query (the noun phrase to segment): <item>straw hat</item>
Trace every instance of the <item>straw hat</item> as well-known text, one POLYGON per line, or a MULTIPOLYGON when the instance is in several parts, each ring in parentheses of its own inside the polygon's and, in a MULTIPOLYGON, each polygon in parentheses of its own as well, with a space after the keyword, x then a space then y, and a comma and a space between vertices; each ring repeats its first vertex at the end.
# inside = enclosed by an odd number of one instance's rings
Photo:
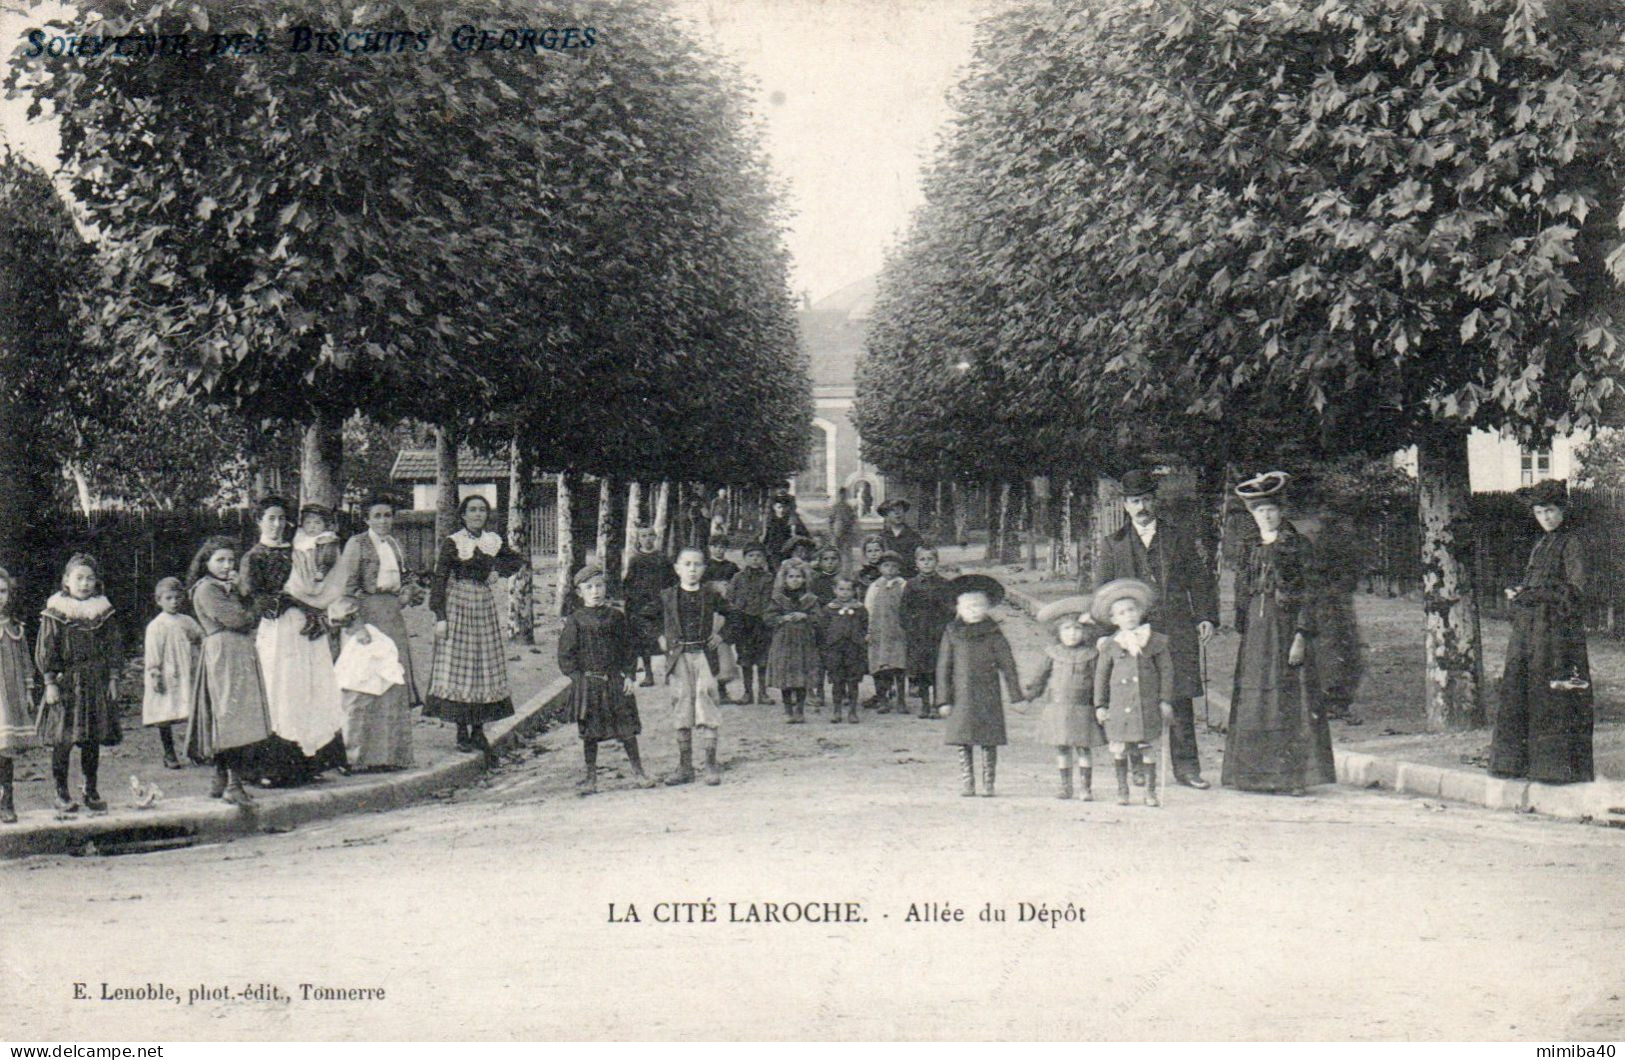
POLYGON ((1157 593, 1150 585, 1137 579, 1124 578, 1109 582, 1101 587, 1095 594, 1090 613, 1095 622, 1102 625, 1111 625, 1111 609, 1118 600, 1130 599, 1138 602, 1143 615, 1157 600, 1157 593))

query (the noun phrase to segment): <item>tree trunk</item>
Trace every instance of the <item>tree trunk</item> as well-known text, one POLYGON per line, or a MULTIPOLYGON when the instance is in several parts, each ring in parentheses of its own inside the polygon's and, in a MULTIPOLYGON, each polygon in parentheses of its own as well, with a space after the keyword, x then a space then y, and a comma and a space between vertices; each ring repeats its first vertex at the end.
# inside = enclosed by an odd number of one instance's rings
POLYGON ((1009 538, 1011 498, 1012 488, 1009 482, 1000 482, 997 510, 997 524, 995 558, 998 563, 1009 563, 1011 554, 1009 538))
POLYGON ((1481 726, 1486 722, 1482 691, 1482 645, 1478 611, 1469 566, 1472 540, 1469 521, 1469 482, 1466 431, 1436 429, 1424 432, 1417 443, 1418 506, 1422 528, 1422 591, 1426 634, 1427 718, 1429 731, 1459 731, 1481 726))
POLYGON ((1102 516, 1105 504, 1110 500, 1107 484, 1104 478, 1097 475, 1091 497, 1088 514, 1089 531, 1088 582, 1082 586, 1086 588, 1099 584, 1103 567, 1104 545, 1106 534, 1106 524, 1102 516))
POLYGON ((625 531, 622 551, 621 576, 623 580, 636 550, 636 533, 641 522, 642 488, 640 481, 633 480, 628 483, 627 492, 627 503, 625 515, 625 531))
POLYGON ((1028 479, 1025 483, 1024 492, 1024 520, 1026 535, 1026 563, 1028 571, 1035 571, 1037 567, 1037 545, 1039 521, 1038 511, 1039 507, 1032 480, 1028 479))
POLYGON ((995 563, 999 557, 998 523, 995 482, 990 481, 985 484, 985 496, 984 501, 987 542, 984 554, 984 562, 995 563))
POLYGON ((1073 487, 1071 478, 1063 478, 1060 483, 1061 496, 1060 500, 1059 523, 1055 540, 1054 549, 1057 555, 1056 574, 1074 578, 1076 572, 1074 541, 1073 498, 1073 487))
POLYGON ((87 478, 82 467, 76 463, 68 465, 68 472, 75 486, 76 495, 83 515, 90 516, 94 506, 94 498, 87 478))
POLYGON ((612 538, 615 494, 613 480, 607 476, 599 479, 598 500, 595 542, 595 560, 607 573, 611 568, 609 553, 612 538))
POLYGON ((557 476, 556 527, 556 560, 558 575, 553 614, 561 616, 566 613, 570 594, 574 555, 572 499, 572 474, 560 470, 557 476))
POLYGON ((670 511, 670 481, 663 480, 656 486, 653 524, 659 548, 670 555, 667 535, 670 511))
POLYGON ((319 504, 335 511, 341 506, 343 497, 342 480, 343 445, 342 422, 329 417, 322 417, 305 427, 301 458, 301 504, 319 504))
POLYGON ((436 430, 436 514, 435 523, 437 547, 439 542, 459 528, 458 508, 459 504, 458 446, 455 430, 443 427, 436 430))
POLYGON ((950 483, 953 512, 953 529, 955 543, 962 547, 968 545, 969 498, 961 484, 956 480, 950 483))
POLYGON ((510 625, 515 640, 523 644, 535 644, 535 612, 533 563, 530 536, 530 523, 532 519, 534 467, 528 447, 522 447, 516 437, 510 445, 510 471, 508 525, 509 545, 524 559, 524 566, 510 579, 509 594, 510 625))

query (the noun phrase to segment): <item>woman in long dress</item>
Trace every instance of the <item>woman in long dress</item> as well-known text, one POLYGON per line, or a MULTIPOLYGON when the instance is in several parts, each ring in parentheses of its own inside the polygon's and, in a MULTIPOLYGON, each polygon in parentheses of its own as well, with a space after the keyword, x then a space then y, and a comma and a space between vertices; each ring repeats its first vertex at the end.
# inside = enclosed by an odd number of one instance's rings
POLYGON ((1281 507, 1287 475, 1273 471, 1242 483, 1235 488, 1256 522, 1261 538, 1252 544, 1236 584, 1236 623, 1241 636, 1221 780, 1222 785, 1250 791, 1302 794, 1309 785, 1336 782, 1329 725, 1319 699, 1319 683, 1315 673, 1312 574, 1314 567, 1312 547, 1290 522, 1283 521, 1281 507))
POLYGON ((1584 544, 1565 524, 1567 496, 1563 482, 1547 481, 1522 492, 1543 532, 1533 549, 1522 584, 1506 590, 1512 612, 1512 627, 1493 736, 1490 771, 1493 775, 1552 783, 1588 782, 1593 779, 1593 697, 1583 619, 1583 605, 1587 584, 1587 559, 1584 544))
POLYGON ((241 806, 251 802, 241 780, 253 750, 271 736, 271 723, 255 643, 258 616, 232 585, 236 569, 237 544, 225 537, 208 538, 195 556, 188 574, 191 599, 203 636, 185 742, 188 756, 197 763, 214 762, 216 773, 210 795, 241 806))
POLYGON ((262 785, 298 784, 330 768, 348 769, 342 742, 342 696, 335 674, 332 650, 321 612, 341 593, 345 579, 342 571, 320 572, 315 535, 306 530, 297 551, 283 540, 289 507, 285 500, 274 496, 263 499, 257 508, 261 539, 243 556, 240 589, 261 617, 255 640, 275 738, 260 749, 252 768, 262 785))
POLYGON ((405 685, 374 698, 359 701, 346 696, 347 704, 359 704, 362 717, 351 707, 346 715, 345 740, 352 768, 403 768, 413 764, 410 709, 423 704, 414 677, 403 607, 411 603, 412 587, 403 549, 393 535, 394 503, 382 496, 370 499, 365 507, 368 529, 347 541, 341 562, 348 568, 347 591, 358 603, 358 627, 375 626, 395 646, 405 685))
POLYGON ((464 499, 459 510, 464 526, 441 543, 431 590, 430 607, 436 618, 432 674, 425 713, 456 724, 459 751, 490 750, 483 725, 513 715, 502 631, 490 583, 494 575, 508 577, 525 567, 526 560, 507 546, 500 535, 485 529, 491 509, 485 498, 475 495, 464 499))

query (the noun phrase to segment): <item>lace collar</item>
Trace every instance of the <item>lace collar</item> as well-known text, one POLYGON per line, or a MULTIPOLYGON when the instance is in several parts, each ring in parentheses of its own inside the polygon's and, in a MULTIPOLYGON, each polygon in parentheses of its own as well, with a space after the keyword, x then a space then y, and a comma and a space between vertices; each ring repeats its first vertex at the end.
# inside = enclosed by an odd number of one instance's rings
POLYGON ((79 600, 61 592, 57 592, 48 600, 43 614, 62 621, 98 622, 112 613, 113 608, 109 600, 104 596, 100 595, 83 600, 79 600))
POLYGON ((1124 649, 1132 656, 1138 657, 1147 645, 1152 634, 1152 627, 1148 624, 1143 624, 1132 630, 1121 630, 1110 638, 1124 649))
POLYGON ((455 545, 459 560, 466 562, 472 559, 476 550, 491 558, 497 556, 502 546, 502 537, 491 531, 485 531, 477 539, 464 528, 450 535, 450 539, 455 545))

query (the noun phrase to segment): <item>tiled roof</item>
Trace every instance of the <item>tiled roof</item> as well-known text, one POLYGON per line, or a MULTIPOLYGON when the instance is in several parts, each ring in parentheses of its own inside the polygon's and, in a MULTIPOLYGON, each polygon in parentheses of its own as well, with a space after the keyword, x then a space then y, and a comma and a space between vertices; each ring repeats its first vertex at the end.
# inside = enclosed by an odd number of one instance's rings
POLYGON ((850 386, 853 382, 875 297, 877 278, 872 276, 847 285, 798 313, 801 338, 815 386, 850 386))
MULTIPOLYGON (((437 473, 436 451, 431 448, 419 449, 404 449, 398 452, 391 473, 391 479, 399 481, 434 481, 437 473)), ((510 473, 508 459, 482 456, 465 447, 459 451, 458 462, 459 479, 463 481, 488 481, 506 479, 510 473)))

